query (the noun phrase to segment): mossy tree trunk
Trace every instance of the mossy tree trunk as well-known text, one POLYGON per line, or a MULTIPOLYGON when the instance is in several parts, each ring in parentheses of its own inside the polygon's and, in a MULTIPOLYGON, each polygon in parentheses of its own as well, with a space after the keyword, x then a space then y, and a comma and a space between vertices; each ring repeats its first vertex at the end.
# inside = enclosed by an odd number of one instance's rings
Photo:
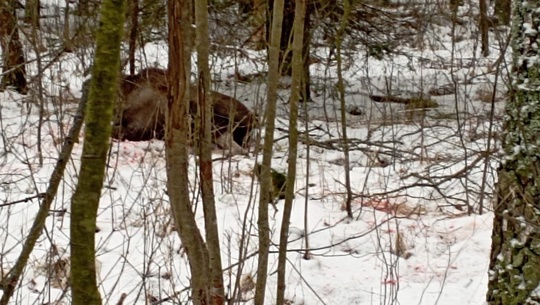
POLYGON ((301 98, 302 84, 304 69, 302 49, 303 49, 305 16, 306 16, 306 0, 297 0, 295 10, 294 30, 294 35, 292 47, 293 54, 292 61, 292 84, 290 104, 289 133, 289 143, 288 166, 285 194, 285 203, 280 233, 278 267, 277 300, 276 304, 280 305, 285 304, 286 274, 287 250, 290 223, 294 194, 298 148, 298 131, 297 127, 298 111, 298 104, 301 98))
POLYGON ((118 76, 120 68, 120 46, 122 38, 125 10, 124 0, 104 0, 101 9, 101 24, 97 33, 95 60, 92 70, 92 78, 89 85, 88 104, 86 115, 86 129, 81 160, 81 168, 77 185, 71 204, 70 244, 71 248, 71 281, 73 305, 88 305, 101 304, 101 298, 97 287, 95 261, 95 236, 97 212, 99 204, 110 137, 114 103, 117 96, 118 76))
POLYGON ((506 115, 504 124, 503 147, 505 155, 498 170, 497 199, 494 209, 494 220, 487 300, 490 305, 540 304, 540 296, 538 292, 540 280, 540 210, 540 64, 537 59, 540 55, 540 51, 536 45, 539 34, 537 30, 540 25, 540 0, 534 0, 527 2, 514 1, 512 38, 513 58, 513 90, 506 106, 506 115))
POLYGON ((2 71, 4 75, 2 77, 0 84, 0 91, 4 90, 8 87, 12 87, 18 92, 25 95, 28 91, 26 77, 25 60, 23 52, 23 48, 19 38, 19 33, 17 25, 16 9, 17 1, 13 0, 0 0, 0 43, 3 53, 2 71))

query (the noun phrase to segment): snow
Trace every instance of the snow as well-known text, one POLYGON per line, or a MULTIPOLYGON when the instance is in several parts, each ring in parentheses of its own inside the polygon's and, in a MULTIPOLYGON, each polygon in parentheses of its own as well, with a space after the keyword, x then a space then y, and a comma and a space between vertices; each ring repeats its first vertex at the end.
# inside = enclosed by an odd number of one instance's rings
MULTIPOLYGON (((488 144, 490 104, 473 99, 474 94, 494 79, 487 66, 498 58, 497 52, 484 59, 476 58, 469 39, 451 46, 450 38, 437 42, 438 50, 418 50, 403 46, 402 51, 413 56, 400 55, 380 61, 364 57, 363 53, 354 54, 344 75, 347 85, 347 104, 360 106, 366 113, 360 116, 348 116, 347 132, 352 141, 350 158, 354 219, 346 219, 343 157, 339 144, 329 144, 340 135, 339 106, 331 101, 336 68, 322 63, 311 66, 314 83, 323 88, 303 115, 310 118, 300 129, 309 131, 309 138, 325 145, 311 145, 308 161, 306 143, 299 143, 295 198, 290 226, 286 298, 294 304, 484 304, 487 288, 493 213, 467 215, 468 206, 477 211, 481 196, 485 207, 489 209, 498 157, 493 155, 487 162, 481 155, 485 150, 497 151, 499 143, 488 144), (386 93, 385 83, 391 81, 397 94, 422 91, 449 83, 454 79, 460 84, 457 95, 431 97, 441 106, 429 111, 423 120, 408 120, 409 111, 401 105, 372 102, 367 95, 386 93), (403 253, 397 256, 396 241, 398 234, 404 243, 403 253), (307 236, 311 259, 304 259, 307 236), (452 51, 461 56, 451 63, 452 51)), ((178 303, 188 299, 189 267, 171 217, 166 189, 165 152, 163 141, 113 142, 98 214, 96 239, 100 289, 105 304, 115 304, 125 292, 126 304, 142 304, 171 297, 178 303)), ((43 73, 47 94, 63 98, 62 107, 54 98, 47 99, 41 140, 42 166, 37 145, 38 108, 32 97, 24 97, 9 91, 0 93, 2 148, 0 155, 0 219, 0 266, 5 274, 16 261, 39 205, 35 198, 15 204, 6 204, 33 197, 45 191, 61 145, 61 136, 69 129, 76 105, 72 100, 79 96, 86 64, 72 54, 66 54, 43 73)), ((236 277, 256 276, 258 182, 253 176, 254 156, 237 156, 214 162, 215 196, 221 242, 226 292, 231 294, 236 277)), ((55 283, 48 266, 63 260, 69 261, 69 203, 76 184, 82 144, 76 144, 46 226, 11 304, 32 304, 58 301, 69 305, 69 294, 64 297, 65 276, 55 283)), ((233 77, 236 71, 245 74, 265 72, 264 53, 242 49, 243 57, 225 56, 211 58, 216 90, 232 95, 260 112, 265 97, 264 76, 250 84, 237 84, 233 77)), ((283 202, 279 202, 277 214, 269 206, 272 241, 267 292, 267 304, 275 303, 277 256, 283 202)), ((146 63, 163 67, 167 66, 167 50, 165 42, 148 43, 139 55, 146 63)), ((189 172, 198 223, 203 231, 202 207, 196 189, 197 180, 195 159, 191 155, 189 172)), ((275 142, 273 168, 283 171, 287 168, 287 140, 275 142)), ((287 128, 287 88, 280 91, 278 128, 287 128)), ((496 115, 501 115, 505 103, 495 103, 496 115)), ((246 291, 241 296, 250 302, 254 291, 246 291)), ((275 139, 287 136, 281 129, 277 129, 275 139)), ((328 54, 322 47, 313 52, 328 54)), ((37 71, 35 64, 30 64, 29 71, 37 71)), ((440 27, 439 32, 448 33, 448 28, 440 27)), ((221 157, 221 151, 215 150, 214 157, 221 157)))

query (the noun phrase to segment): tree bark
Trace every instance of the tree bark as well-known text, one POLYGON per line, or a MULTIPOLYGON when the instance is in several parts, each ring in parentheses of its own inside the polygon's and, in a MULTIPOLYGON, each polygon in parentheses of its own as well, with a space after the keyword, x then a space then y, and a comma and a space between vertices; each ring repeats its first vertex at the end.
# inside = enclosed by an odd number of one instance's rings
POLYGON ((216 305, 224 303, 224 292, 221 257, 219 234, 215 206, 213 183, 212 150, 213 146, 212 141, 212 123, 213 111, 212 102, 210 91, 210 80, 209 55, 210 45, 208 27, 208 0, 195 0, 196 41, 197 49, 197 61, 199 74, 198 85, 198 104, 201 122, 200 121, 199 140, 199 173, 201 186, 206 234, 206 241, 209 262, 208 266, 210 291, 210 297, 211 303, 216 305))
MULTIPOLYGON (((282 34, 280 40, 280 71, 281 75, 288 76, 292 75, 292 54, 290 46, 291 46, 293 37, 293 30, 295 14, 295 1, 291 0, 285 0, 284 7, 282 30, 282 34)), ((304 65, 302 87, 300 101, 307 102, 310 100, 310 87, 309 58, 311 37, 310 26, 310 17, 314 8, 316 7, 315 1, 306 1, 306 9, 303 28, 304 28, 303 39, 302 56, 304 65)), ((273 12, 274 4, 274 0, 269 0, 268 7, 268 17, 266 23, 267 41, 269 41, 269 35, 272 22, 271 16, 273 12)))
POLYGON ((261 171, 260 188, 260 197, 258 215, 259 240, 257 278, 254 305, 264 305, 266 284, 267 280, 268 260, 270 242, 268 216, 268 203, 271 198, 269 198, 273 187, 271 173, 271 164, 275 126, 277 95, 277 89, 280 76, 279 67, 280 45, 283 21, 283 16, 284 0, 275 0, 273 8, 272 25, 270 36, 269 57, 269 63, 267 101, 264 119, 265 127, 265 131, 263 151, 263 159, 261 171))
POLYGON ((349 21, 351 10, 351 4, 350 0, 343 0, 343 7, 344 12, 336 37, 336 48, 337 70, 337 75, 338 79, 337 86, 339 92, 341 111, 340 109, 341 121, 341 129, 343 141, 344 164, 345 182, 346 192, 345 205, 348 217, 353 218, 351 203, 352 201, 352 195, 350 175, 349 149, 348 142, 345 97, 345 90, 342 69, 342 63, 341 50, 346 27, 347 27, 349 21))
POLYGON ((64 51, 67 52, 73 52, 73 45, 71 37, 70 16, 71 16, 70 5, 69 0, 65 0, 64 12, 63 19, 64 24, 63 29, 62 35, 63 41, 64 51))
POLYGON ((302 52, 303 68, 303 72, 301 80, 301 93, 300 100, 303 104, 311 101, 310 80, 310 73, 309 68, 310 64, 311 26, 311 19, 313 14, 315 10, 316 5, 313 0, 306 0, 306 8, 303 27, 303 39, 302 52))
POLYGON ((3 61, 2 70, 3 74, 0 84, 0 91, 4 90, 8 87, 12 87, 18 92, 25 95, 28 91, 26 77, 25 60, 23 52, 23 48, 19 38, 19 34, 17 26, 16 7, 18 1, 12 0, 0 0, 0 45, 3 51, 3 61))
MULTIPOLYGON (((283 17, 282 26, 282 30, 279 47, 280 47, 280 67, 281 75, 285 75, 290 76, 292 72, 292 55, 290 50, 295 12, 295 1, 291 0, 284 0, 283 17)), ((271 30, 274 10, 275 4, 275 0, 268 0, 268 8, 269 12, 267 20, 267 35, 269 35, 271 30)), ((270 41, 268 37, 266 41, 270 41)))
POLYGON ((540 300, 538 289, 540 282, 540 222, 538 216, 540 212, 540 161, 540 106, 538 102, 540 98, 540 65, 537 60, 540 51, 536 46, 539 33, 529 31, 540 26, 539 0, 525 2, 515 1, 512 36, 513 62, 512 78, 514 87, 507 104, 503 135, 503 147, 505 155, 499 167, 498 174, 499 179, 496 187, 497 201, 494 208, 494 220, 487 300, 490 305, 499 305, 538 304, 540 300))
POLYGON ((486 0, 478 0, 480 1, 479 5, 480 13, 479 27, 481 36, 481 50, 482 56, 486 57, 489 56, 489 34, 488 36, 489 28, 488 20, 487 5, 486 0))
POLYGON ((188 140, 190 132, 189 116, 190 78, 191 62, 190 58, 191 50, 191 16, 192 8, 190 0, 168 0, 168 11, 169 27, 168 31, 169 49, 168 79, 169 83, 167 120, 166 125, 166 140, 165 138, 167 165, 167 188, 173 214, 180 239, 188 257, 191 273, 191 287, 194 305, 209 304, 210 293, 208 252, 196 222, 190 199, 188 185, 188 156, 189 144, 188 140))
POLYGON ((295 10, 294 30, 294 35, 292 48, 293 52, 292 63, 292 84, 290 104, 289 135, 288 169, 286 182, 284 212, 281 225, 278 262, 277 295, 277 299, 276 304, 281 305, 285 304, 286 274, 286 269, 287 249, 291 214, 293 201, 296 176, 297 153, 298 147, 298 131, 297 127, 298 111, 298 104, 301 98, 302 92, 302 84, 304 69, 303 53, 305 16, 306 16, 306 0, 297 0, 295 10))
POLYGON ((129 53, 128 57, 129 65, 129 71, 132 76, 135 74, 135 53, 137 44, 138 28, 139 6, 139 0, 131 0, 131 22, 129 40, 129 53))
POLYGON ((118 75, 120 68, 120 48, 124 22, 125 4, 123 0, 104 0, 101 9, 100 25, 97 34, 95 58, 89 88, 88 105, 86 119, 86 129, 81 160, 81 168, 77 185, 71 204, 71 222, 70 226, 71 238, 71 281, 73 305, 94 305, 101 304, 101 298, 97 287, 95 261, 95 238, 97 211, 99 204, 110 137, 114 103, 116 99, 118 90, 118 75))

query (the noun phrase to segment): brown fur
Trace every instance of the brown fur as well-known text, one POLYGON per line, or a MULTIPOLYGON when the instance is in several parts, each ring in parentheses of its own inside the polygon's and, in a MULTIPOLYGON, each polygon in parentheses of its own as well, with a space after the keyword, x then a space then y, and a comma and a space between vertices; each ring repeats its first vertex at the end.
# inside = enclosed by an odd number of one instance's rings
MULTIPOLYGON (((165 114, 167 102, 167 94, 168 88, 166 70, 154 68, 148 68, 133 76, 125 76, 122 80, 120 87, 121 91, 121 101, 112 137, 123 140, 140 141, 148 140, 152 138, 163 139, 165 134, 165 114)), ((229 96, 216 92, 211 92, 213 104, 213 136, 214 142, 223 148, 246 148, 251 131, 258 126, 258 122, 255 114, 239 101, 229 96), (231 147, 227 147, 226 142, 230 141, 231 135, 234 142, 231 147)), ((196 86, 191 87, 190 113, 192 118, 197 109, 196 86)))

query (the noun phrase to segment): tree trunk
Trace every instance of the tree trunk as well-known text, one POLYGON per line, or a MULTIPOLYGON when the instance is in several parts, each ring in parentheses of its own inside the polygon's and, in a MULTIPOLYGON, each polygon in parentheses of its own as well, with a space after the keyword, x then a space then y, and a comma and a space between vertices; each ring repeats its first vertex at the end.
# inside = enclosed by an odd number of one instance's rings
POLYGON ((64 50, 66 52, 73 52, 74 48, 73 49, 73 44, 71 39, 71 35, 70 18, 71 15, 69 1, 71 0, 65 0, 64 12, 63 19, 64 24, 63 29, 62 35, 64 50))
POLYGON ((311 17, 314 12, 316 5, 313 0, 306 0, 306 7, 304 15, 305 15, 303 27, 303 43, 302 50, 303 68, 303 72, 301 80, 301 93, 300 100, 303 104, 311 101, 310 86, 310 73, 309 69, 310 63, 310 55, 311 33, 311 17))
MULTIPOLYGON (((283 19, 282 26, 282 30, 279 47, 280 49, 280 55, 279 60, 281 65, 280 67, 281 75, 285 75, 290 76, 292 72, 292 54, 289 47, 292 37, 292 32, 294 20, 295 10, 295 1, 291 0, 284 0, 283 19)), ((267 19, 267 34, 269 36, 272 25, 272 18, 274 12, 275 0, 269 0, 268 4, 268 8, 269 12, 267 19)), ((268 37, 266 41, 269 41, 268 37)))
POLYGON ((120 68, 120 46, 122 38, 125 10, 125 4, 123 0, 104 0, 102 4, 100 25, 97 34, 95 60, 92 70, 92 77, 89 87, 88 106, 86 118, 86 129, 83 150, 81 158, 81 168, 77 185, 71 204, 71 222, 70 226, 71 238, 71 281, 73 305, 93 305, 101 304, 101 298, 97 287, 95 261, 95 240, 96 220, 102 186, 111 130, 114 102, 117 98, 118 76, 120 68))
POLYGON ((268 204, 273 186, 271 174, 271 162, 273 151, 273 145, 275 126, 277 95, 277 89, 280 76, 279 69, 280 45, 283 21, 283 16, 284 0, 275 0, 273 4, 272 29, 270 34, 269 59, 269 66, 267 92, 267 101, 264 118, 265 128, 263 155, 263 159, 260 178, 260 195, 258 219, 259 239, 257 278, 254 305, 264 305, 268 265, 268 259, 270 242, 268 216, 268 204))
POLYGON ((513 19, 513 65, 512 76, 514 89, 506 106, 503 139, 503 147, 505 155, 498 171, 497 202, 494 208, 494 220, 487 300, 490 305, 499 305, 538 304, 540 300, 538 289, 540 281, 540 220, 538 216, 540 212, 540 161, 540 104, 540 90, 538 86, 540 79, 540 65, 537 60, 540 50, 536 47, 538 32, 531 33, 530 28, 536 29, 540 24, 538 17, 539 0, 526 2, 516 1, 513 19))
POLYGON ((20 41, 17 25, 16 9, 17 1, 13 0, 0 0, 0 43, 3 53, 3 61, 2 70, 3 74, 0 84, 0 91, 4 90, 8 87, 12 87, 18 92, 22 94, 26 94, 28 90, 27 87, 25 63, 22 45, 20 41))
MULTIPOLYGON (((290 46, 292 41, 293 34, 292 36, 295 13, 295 1, 291 0, 285 0, 283 17, 282 32, 280 43, 280 71, 281 75, 288 76, 292 75, 292 54, 290 46)), ((301 91, 300 101, 307 102, 310 100, 310 88, 309 57, 311 37, 310 28, 310 17, 313 10, 316 5, 312 0, 310 4, 306 3, 307 6, 305 15, 303 29, 304 27, 303 39, 302 56, 304 64, 303 76, 301 91)), ((274 4, 274 0, 269 0, 268 7, 268 17, 266 23, 267 41, 268 41, 271 24, 271 16, 273 12, 274 4)))
POLYGON ((349 218, 353 217, 351 204, 352 200, 352 195, 350 175, 349 149, 348 142, 345 97, 345 88, 342 71, 342 62, 341 51, 345 30, 348 24, 351 11, 351 5, 350 0, 343 0, 344 9, 343 7, 344 13, 340 25, 337 32, 336 43, 337 74, 338 79, 337 86, 339 93, 340 101, 341 129, 343 142, 344 164, 345 184, 346 190, 345 207, 349 218))
POLYGON ((288 165, 284 211, 281 225, 279 249, 278 266, 277 299, 276 304, 281 305, 285 304, 286 274, 287 244, 288 245, 289 230, 296 176, 296 170, 298 143, 298 131, 297 127, 298 111, 298 106, 302 93, 302 85, 304 70, 303 50, 304 38, 304 30, 306 11, 306 0, 297 0, 295 10, 294 30, 294 35, 292 48, 293 52, 292 63, 292 78, 290 106, 289 131, 289 142, 288 165))
POLYGON ((487 6, 486 0, 478 0, 480 1, 479 5, 480 13, 479 27, 481 36, 481 50, 482 56, 486 57, 489 56, 489 37, 488 33, 489 29, 488 19, 487 6))
POLYGON ((212 102, 210 91, 210 80, 209 55, 210 45, 208 27, 208 5, 207 0, 195 0, 196 39, 197 51, 197 61, 199 74, 198 85, 198 105, 200 110, 201 116, 199 135, 199 172, 201 187, 205 222, 206 242, 208 252, 209 266, 208 264, 209 272, 208 284, 211 285, 210 294, 210 300, 212 305, 224 304, 224 292, 219 234, 215 206, 213 183, 212 152, 212 123, 213 111, 212 102))
POLYGON ((138 28, 139 6, 139 0, 131 0, 131 22, 129 40, 129 52, 128 50, 129 71, 132 76, 135 74, 135 54, 137 43, 136 44, 138 33, 138 28))
POLYGON ((190 56, 191 52, 191 15, 192 9, 190 0, 169 0, 168 5, 169 31, 168 29, 169 51, 168 77, 169 85, 167 118, 166 127, 166 140, 165 138, 167 165, 167 188, 173 214, 180 239, 188 257, 191 273, 191 286, 193 302, 195 305, 210 304, 209 299, 210 293, 208 253, 200 232, 197 225, 189 196, 188 181, 188 158, 190 126, 189 121, 190 76, 191 64, 190 56))
POLYGON ((39 29, 40 25, 39 21, 40 15, 40 1, 38 0, 26 0, 24 22, 31 25, 33 27, 37 29, 39 29))

